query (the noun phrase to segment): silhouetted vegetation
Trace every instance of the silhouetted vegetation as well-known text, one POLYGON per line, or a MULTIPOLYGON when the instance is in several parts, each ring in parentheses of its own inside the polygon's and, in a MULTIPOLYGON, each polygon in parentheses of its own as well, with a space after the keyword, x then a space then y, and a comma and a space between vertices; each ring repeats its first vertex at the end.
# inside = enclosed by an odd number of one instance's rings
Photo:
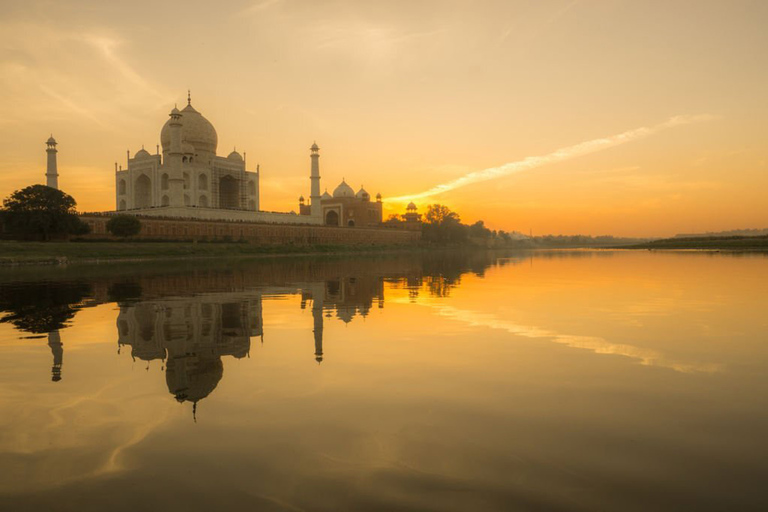
POLYGON ((69 195, 59 190, 42 185, 33 185, 16 191, 3 201, 3 207, 0 211, 0 218, 4 231, 20 237, 41 239, 46 241, 55 236, 78 235, 89 233, 89 227, 77 216, 75 200, 69 195))
POLYGON ((768 236, 747 237, 745 236, 729 236, 725 237, 715 236, 709 237, 675 238, 656 240, 640 244, 634 245, 627 247, 632 249, 683 250, 712 250, 768 252, 768 236))
POLYGON ((141 230, 141 222, 136 216, 121 214, 120 215, 116 215, 110 218, 106 225, 106 229, 113 235, 125 238, 137 235, 141 230))
POLYGON ((0 309, 5 315, 0 319, 0 323, 10 323, 18 329, 32 333, 46 333, 63 328, 66 324, 82 306, 83 300, 91 294, 91 286, 83 282, 41 282, 37 283, 0 283, 0 309))

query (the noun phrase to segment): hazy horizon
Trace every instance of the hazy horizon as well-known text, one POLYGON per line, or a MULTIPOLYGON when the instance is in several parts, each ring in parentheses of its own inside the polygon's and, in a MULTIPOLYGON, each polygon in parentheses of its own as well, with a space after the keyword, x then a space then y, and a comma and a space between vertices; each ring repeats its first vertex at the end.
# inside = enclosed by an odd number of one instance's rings
POLYGON ((309 146, 316 140, 321 149, 322 188, 332 191, 341 180, 384 196, 386 214, 402 211, 405 200, 415 199, 421 210, 437 201, 459 212, 466 223, 483 219, 490 228, 521 232, 649 237, 767 227, 768 207, 762 196, 768 182, 766 136, 768 60, 768 4, 753 1, 605 2, 570 1, 442 1, 370 3, 269 0, 220 3, 184 2, 115 4, 89 1, 54 3, 33 0, 22 4, 4 1, 0 40, 0 152, 0 196, 45 179, 45 141, 52 132, 59 143, 59 182, 84 211, 114 210, 114 161, 125 166, 126 151, 154 150, 171 107, 184 104, 189 87, 193 105, 214 124, 219 136, 218 154, 246 151, 249 171, 261 166, 261 209, 276 211, 297 210, 299 195, 309 195, 309 146))

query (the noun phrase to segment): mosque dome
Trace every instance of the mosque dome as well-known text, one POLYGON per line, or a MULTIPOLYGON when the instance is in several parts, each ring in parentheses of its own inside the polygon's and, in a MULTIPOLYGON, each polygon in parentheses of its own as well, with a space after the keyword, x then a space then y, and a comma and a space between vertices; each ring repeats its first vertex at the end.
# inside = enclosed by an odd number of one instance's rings
MULTIPOLYGON (((216 131, 211 123, 190 105, 188 105, 180 112, 181 116, 178 122, 181 124, 182 139, 189 143, 199 152, 207 152, 215 154, 217 147, 218 139, 216 131)), ((164 151, 170 149, 171 136, 170 123, 170 118, 161 129, 161 142, 164 151)), ((175 107, 173 112, 179 113, 175 107)))
POLYGON ((356 193, 355 197, 364 201, 369 201, 370 199, 370 194, 361 186, 360 190, 356 193))
POLYGON ((151 157, 151 154, 142 147, 140 150, 135 153, 134 158, 138 159, 151 157))
POLYGON ((243 159, 241 155, 235 150, 233 150, 228 156, 227 158, 231 160, 239 161, 243 161, 243 159))
POLYGON ((334 198, 352 197, 356 196, 354 190, 343 180, 336 188, 333 193, 334 198))

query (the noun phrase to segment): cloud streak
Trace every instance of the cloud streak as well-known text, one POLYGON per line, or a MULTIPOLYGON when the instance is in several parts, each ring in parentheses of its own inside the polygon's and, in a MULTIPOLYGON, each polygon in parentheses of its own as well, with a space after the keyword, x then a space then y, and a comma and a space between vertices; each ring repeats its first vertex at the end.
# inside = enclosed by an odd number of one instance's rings
POLYGON ((675 116, 662 123, 649 127, 641 127, 607 137, 590 140, 575 145, 562 148, 545 155, 527 157, 521 160, 507 163, 499 166, 472 172, 448 182, 437 185, 423 192, 390 198, 390 202, 404 202, 427 198, 448 192, 473 184, 515 174, 548 165, 565 161, 644 138, 664 130, 679 126, 712 120, 715 116, 705 115, 685 115, 675 116))

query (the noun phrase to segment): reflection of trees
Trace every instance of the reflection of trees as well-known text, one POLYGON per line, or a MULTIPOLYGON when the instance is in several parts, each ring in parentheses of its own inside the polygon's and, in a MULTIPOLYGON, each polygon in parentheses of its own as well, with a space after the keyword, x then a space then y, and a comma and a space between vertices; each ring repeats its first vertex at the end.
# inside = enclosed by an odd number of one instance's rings
POLYGON ((409 290, 409 296, 413 301, 418 297, 420 290, 425 289, 431 297, 448 297, 452 290, 460 285, 462 276, 468 273, 472 273, 482 278, 489 267, 500 267, 510 263, 518 263, 524 259, 520 257, 505 258, 503 253, 495 251, 460 250, 444 251, 423 254, 421 259, 420 272, 409 275, 404 279, 387 279, 391 282, 398 283, 409 290))
POLYGON ((0 284, 0 312, 6 313, 0 321, 10 323, 20 330, 33 333, 46 333, 64 328, 67 322, 73 318, 77 311, 83 307, 83 301, 91 295, 91 285, 84 282, 40 282, 38 283, 10 283, 0 284))

